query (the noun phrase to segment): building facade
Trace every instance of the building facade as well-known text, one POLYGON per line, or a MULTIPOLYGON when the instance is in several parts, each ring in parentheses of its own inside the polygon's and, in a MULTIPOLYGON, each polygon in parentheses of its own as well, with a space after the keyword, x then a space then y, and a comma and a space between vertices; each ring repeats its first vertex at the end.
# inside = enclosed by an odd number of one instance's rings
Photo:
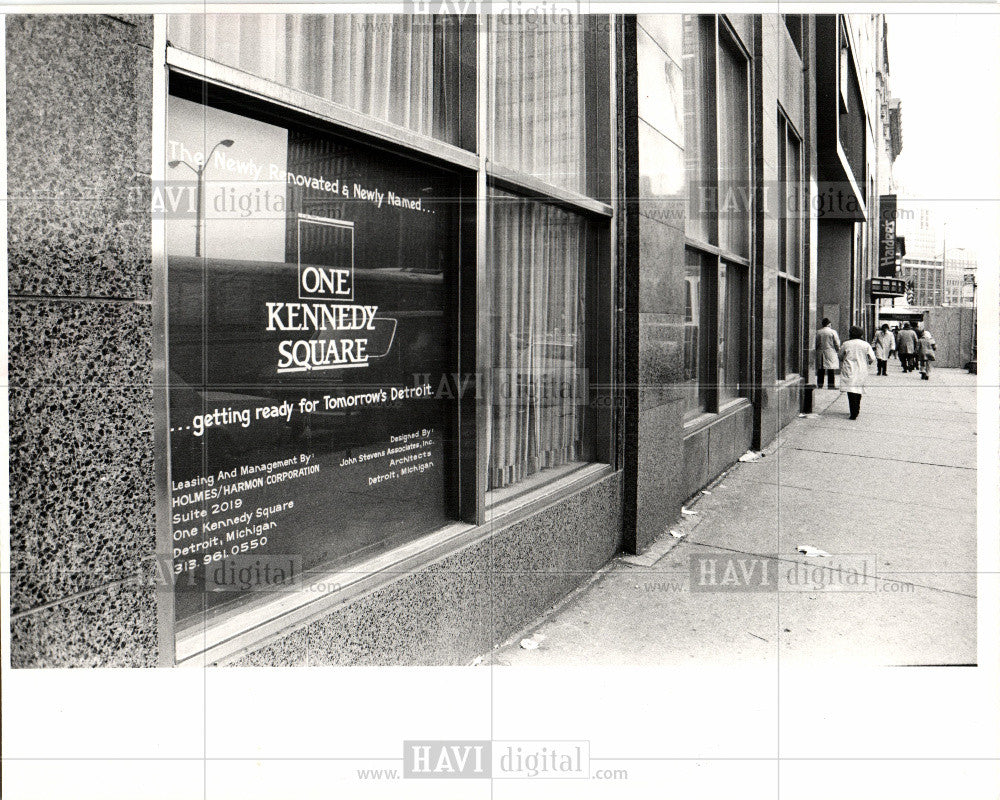
MULTIPOLYGON (((941 259, 922 258, 903 256, 900 276, 907 282, 909 304, 916 306, 931 307, 943 305, 945 298, 945 276, 941 259)), ((906 245, 909 246, 909 238, 906 245)))
POLYGON ((978 260, 974 253, 964 248, 952 248, 942 253, 944 280, 944 304, 950 306, 963 306, 972 307, 974 302, 974 288, 977 282, 978 260))
POLYGON ((887 55, 882 17, 829 15, 493 16, 296 15, 7 16, 10 310, 12 663, 16 666, 399 664, 467 663, 516 632, 621 552, 641 552, 670 526, 685 502, 751 449, 764 448, 798 412, 814 367, 813 333, 824 314, 840 327, 865 321, 879 238, 879 147, 888 147, 878 86, 887 55))

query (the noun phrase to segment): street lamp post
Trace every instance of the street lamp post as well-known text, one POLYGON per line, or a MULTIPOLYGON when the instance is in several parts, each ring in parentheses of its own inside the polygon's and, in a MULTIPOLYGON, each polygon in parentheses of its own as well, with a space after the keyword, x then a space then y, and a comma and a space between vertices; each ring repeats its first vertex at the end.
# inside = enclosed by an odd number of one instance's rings
POLYGON ((234 140, 224 139, 216 143, 199 166, 195 167, 183 160, 175 160, 168 162, 168 167, 175 168, 181 165, 186 166, 196 174, 196 220, 195 243, 195 257, 201 257, 201 232, 203 217, 204 172, 214 151, 220 146, 228 148, 234 144, 234 140))

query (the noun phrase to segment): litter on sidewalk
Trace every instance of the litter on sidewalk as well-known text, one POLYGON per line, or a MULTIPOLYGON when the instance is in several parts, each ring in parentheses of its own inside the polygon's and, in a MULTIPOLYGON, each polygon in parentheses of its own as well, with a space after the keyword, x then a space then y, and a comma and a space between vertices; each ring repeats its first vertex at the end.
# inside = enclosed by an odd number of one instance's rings
POLYGON ((800 418, 807 418, 811 419, 818 418, 820 415, 813 413, 801 413, 797 415, 800 418))
POLYGON ((520 647, 523 649, 530 650, 537 649, 539 646, 541 641, 545 641, 546 635, 540 632, 537 632, 530 637, 520 640, 520 647))
POLYGON ((758 461, 764 457, 764 453, 749 450, 741 456, 738 461, 746 463, 754 462, 758 461))
POLYGON ((681 511, 682 515, 687 516, 692 516, 697 515, 697 511, 692 510, 682 507, 681 511))
POLYGON ((684 538, 688 534, 685 532, 681 532, 674 529, 671 529, 669 532, 673 538, 678 539, 684 538))
POLYGON ((830 554, 818 548, 806 545, 797 546, 797 552, 808 557, 830 557, 830 554))

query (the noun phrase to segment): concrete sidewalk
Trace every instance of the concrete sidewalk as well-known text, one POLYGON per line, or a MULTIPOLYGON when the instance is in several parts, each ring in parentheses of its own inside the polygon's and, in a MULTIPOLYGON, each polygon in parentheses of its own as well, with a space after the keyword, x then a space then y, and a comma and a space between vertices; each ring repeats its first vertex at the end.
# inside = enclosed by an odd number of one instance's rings
POLYGON ((688 507, 697 513, 680 520, 672 529, 686 535, 681 540, 665 534, 643 557, 622 557, 568 601, 493 654, 493 663, 517 665, 690 663, 701 659, 711 662, 830 661, 893 665, 971 664, 976 662, 976 377, 959 370, 937 370, 929 383, 891 363, 889 377, 870 376, 858 421, 849 421, 846 397, 832 390, 817 390, 815 417, 793 420, 759 462, 738 464, 688 507), (705 576, 721 578, 727 565, 736 568, 737 586, 706 584, 705 576), (765 572, 761 555, 779 557, 769 562, 776 580, 763 586, 754 581, 765 572), (864 584, 843 583, 845 574, 864 563, 864 584), (832 558, 808 557, 795 551, 803 544, 827 552, 832 558), (525 650, 518 641, 534 634, 538 647, 525 650), (826 586, 797 580, 800 574, 815 574, 826 586))

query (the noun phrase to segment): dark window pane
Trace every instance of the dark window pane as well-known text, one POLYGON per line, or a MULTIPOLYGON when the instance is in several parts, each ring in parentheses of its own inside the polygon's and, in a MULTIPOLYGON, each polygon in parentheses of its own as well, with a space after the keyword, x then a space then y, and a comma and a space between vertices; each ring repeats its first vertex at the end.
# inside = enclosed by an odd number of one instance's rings
POLYGON ((800 361, 801 332, 799 294, 800 289, 799 284, 789 281, 786 290, 785 315, 786 322, 785 367, 786 374, 798 373, 801 368, 800 361))
POLYGON ((282 569, 291 581, 304 570, 341 566, 407 542, 454 520, 449 454, 454 416, 450 399, 435 391, 455 369, 457 346, 453 311, 458 259, 457 179, 454 174, 311 128, 265 121, 218 98, 229 110, 172 95, 168 107, 167 267, 171 494, 178 620, 239 602, 252 592, 283 590, 285 586, 227 584, 228 566, 246 566, 245 556, 282 569), (196 203, 198 187, 204 190, 204 204, 196 203))
POLYGON ((709 372, 710 368, 709 345, 714 339, 714 316, 716 287, 715 271, 717 262, 714 257, 689 248, 686 252, 684 357, 683 390, 687 417, 694 416, 708 409, 708 394, 714 382, 709 372))
POLYGON ((777 301, 777 345, 775 349, 776 357, 776 376, 779 380, 785 378, 787 360, 785 343, 787 335, 787 327, 785 310, 787 285, 785 278, 779 277, 777 285, 778 296, 777 301))
POLYGON ((719 245, 742 257, 749 257, 750 205, 752 193, 750 184, 748 62, 726 32, 720 36, 719 59, 719 182, 719 245))
POLYGON ((721 271, 722 289, 720 293, 723 304, 719 324, 719 398, 720 402, 747 395, 747 383, 749 345, 748 330, 748 292, 746 267, 726 263, 721 271))
POLYGON ((686 230, 687 236, 712 244, 717 244, 716 210, 718 203, 718 178, 716 148, 716 116, 715 21, 712 16, 698 15, 684 15, 683 30, 683 75, 685 138, 685 156, 689 198, 686 230))
POLYGON ((787 133, 785 152, 785 189, 787 225, 786 251, 786 270, 791 275, 798 278, 801 274, 803 212, 802 187, 801 142, 789 126, 787 133))

